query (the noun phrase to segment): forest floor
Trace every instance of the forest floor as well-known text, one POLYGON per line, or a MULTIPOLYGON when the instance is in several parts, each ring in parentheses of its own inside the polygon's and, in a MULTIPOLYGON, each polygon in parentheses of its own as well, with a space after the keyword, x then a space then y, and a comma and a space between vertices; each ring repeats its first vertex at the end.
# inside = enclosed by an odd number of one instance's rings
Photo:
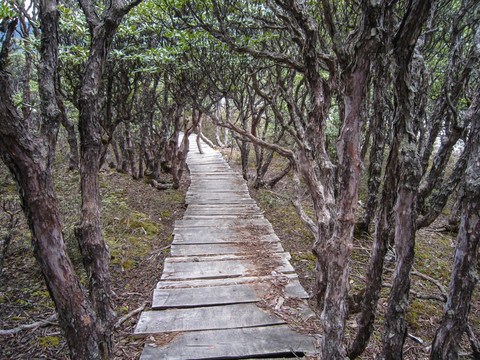
MULTIPOLYGON (((100 173, 102 197, 104 236, 111 252, 111 272, 115 309, 118 318, 129 317, 114 331, 114 347, 115 359, 138 359, 145 340, 131 337, 139 314, 132 315, 137 310, 150 305, 153 290, 162 272, 164 258, 168 256, 174 221, 182 218, 184 210, 184 198, 189 179, 187 174, 179 190, 158 191, 142 180, 133 180, 130 176, 105 168, 100 173)), ((455 244, 455 235, 439 231, 442 226, 441 219, 429 228, 418 232, 417 240, 415 270, 412 280, 412 296, 407 317, 409 333, 404 350, 406 359, 427 359, 430 345, 442 314, 443 302, 433 299, 447 292, 455 244)), ((0 277, 0 330, 14 329, 25 324, 48 318, 54 314, 54 309, 33 254, 27 226, 20 213, 20 222, 15 228, 13 240, 9 248, 0 277)), ((308 293, 312 293, 315 258, 311 252, 314 239, 301 223, 287 197, 292 190, 288 176, 272 190, 251 190, 251 194, 272 224, 284 247, 292 256, 291 261, 308 293)), ((0 336, 0 359, 68 359, 68 349, 54 321, 46 326, 18 331, 14 335, 0 336)), ((68 171, 64 165, 67 161, 60 159, 60 165, 56 168, 57 190, 64 226, 64 237, 71 257, 78 270, 81 281, 86 281, 73 232, 74 224, 79 220, 79 172, 68 171)), ((351 264, 351 294, 358 295, 361 291, 372 242, 368 237, 356 238, 353 258, 351 264)), ((385 285, 378 308, 378 316, 371 342, 361 359, 372 359, 380 349, 383 314, 386 308, 388 288, 395 265, 393 261, 386 264, 385 285)), ((16 201, 16 188, 4 167, 0 164, 0 200, 16 201)), ((480 295, 477 286, 471 308, 470 324, 480 338, 480 295)), ((353 310, 347 323, 347 339, 355 335, 355 318, 357 313, 353 310)), ((0 209, 0 236, 4 237, 7 224, 6 213, 0 209)), ((461 348, 462 359, 469 359, 470 347, 466 335, 461 348)), ((230 162, 233 167, 239 168, 238 157, 228 150, 227 157, 233 156, 230 162)), ((272 172, 280 169, 282 164, 273 163, 272 172)))
MULTIPOLYGON (((143 348, 144 340, 131 337, 140 313, 132 315, 138 309, 150 306, 153 292, 162 272, 164 258, 168 256, 174 222, 182 218, 185 209, 184 200, 189 181, 187 173, 179 190, 156 190, 143 180, 134 180, 128 175, 119 173, 112 169, 103 168, 100 175, 103 212, 102 217, 104 236, 110 251, 111 258, 110 267, 115 311, 118 318, 129 317, 114 330, 114 358, 125 360, 138 359, 143 348)), ((14 232, 14 237, 8 251, 0 277, 0 330, 11 329, 45 319, 55 314, 54 307, 33 254, 29 232, 21 212, 20 221, 14 232)), ((68 359, 68 348, 54 320, 53 325, 19 331, 12 335, 0 336, 0 359, 68 359)), ((78 210, 80 202, 79 175, 77 171, 69 171, 61 164, 56 170, 56 188, 63 217, 64 235, 68 250, 76 268, 81 282, 85 283, 85 274, 82 268, 80 254, 73 232, 75 223, 79 220, 78 210)), ((16 199, 16 188, 4 166, 0 162, 0 199, 16 199)), ((0 236, 3 237, 6 223, 5 213, 0 210, 0 236)))

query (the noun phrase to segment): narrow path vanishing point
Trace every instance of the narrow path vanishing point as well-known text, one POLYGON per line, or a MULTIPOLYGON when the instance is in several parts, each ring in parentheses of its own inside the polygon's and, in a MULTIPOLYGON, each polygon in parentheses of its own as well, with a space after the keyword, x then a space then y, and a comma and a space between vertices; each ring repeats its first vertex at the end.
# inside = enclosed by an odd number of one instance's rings
POLYGON ((219 152, 202 143, 203 154, 199 153, 193 136, 187 161, 191 176, 191 184, 186 197, 188 206, 183 219, 176 222, 170 257, 165 260, 163 274, 153 294, 152 309, 142 313, 135 330, 135 336, 147 336, 147 342, 140 359, 236 359, 279 357, 294 358, 315 352, 316 338, 293 331, 292 325, 301 326, 314 316, 305 300, 308 296, 302 287, 289 261, 290 255, 284 251, 271 225, 262 215, 254 200, 250 197, 246 183, 243 178, 230 168, 219 152), (167 333, 171 335, 163 338, 157 335, 167 333))

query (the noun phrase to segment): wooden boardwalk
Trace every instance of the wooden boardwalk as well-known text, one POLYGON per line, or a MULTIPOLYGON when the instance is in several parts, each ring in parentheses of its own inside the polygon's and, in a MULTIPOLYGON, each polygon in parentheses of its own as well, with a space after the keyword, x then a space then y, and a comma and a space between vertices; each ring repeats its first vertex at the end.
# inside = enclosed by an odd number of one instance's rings
POLYGON ((224 160, 220 153, 203 144, 204 154, 200 154, 192 136, 187 162, 191 175, 191 183, 186 199, 188 206, 183 219, 176 222, 170 257, 165 260, 163 274, 153 294, 152 309, 142 313, 135 330, 135 335, 149 337, 140 359, 238 359, 279 357, 296 358, 315 352, 315 338, 295 332, 289 324, 306 322, 313 314, 304 301, 308 296, 300 284, 289 261, 290 255, 284 251, 270 224, 262 215, 254 200, 250 197, 246 183, 224 160), (169 333, 166 341, 153 341, 169 333))

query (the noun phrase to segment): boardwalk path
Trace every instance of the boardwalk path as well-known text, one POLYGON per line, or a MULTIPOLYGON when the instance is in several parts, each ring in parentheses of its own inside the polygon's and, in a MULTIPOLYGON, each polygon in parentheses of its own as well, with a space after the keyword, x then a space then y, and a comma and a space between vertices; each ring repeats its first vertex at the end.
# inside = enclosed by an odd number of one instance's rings
POLYGON ((140 359, 192 359, 270 357, 293 357, 314 351, 314 338, 294 332, 287 323, 304 321, 313 314, 304 301, 307 296, 289 262, 290 255, 284 251, 269 222, 265 219, 254 201, 249 195, 246 183, 224 160, 219 152, 203 145, 204 154, 200 154, 192 137, 187 161, 191 175, 191 183, 186 200, 188 207, 182 220, 176 222, 170 257, 166 259, 162 276, 153 295, 152 310, 142 312, 134 334, 155 338, 154 334, 179 332, 166 344, 147 344, 140 359))

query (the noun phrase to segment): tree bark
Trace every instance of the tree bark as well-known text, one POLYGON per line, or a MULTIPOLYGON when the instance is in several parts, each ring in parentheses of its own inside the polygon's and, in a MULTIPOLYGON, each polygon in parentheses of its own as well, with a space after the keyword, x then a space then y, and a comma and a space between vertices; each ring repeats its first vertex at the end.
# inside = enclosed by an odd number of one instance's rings
POLYGON ((458 359, 459 344, 468 324, 468 319, 472 294, 478 279, 477 262, 480 237, 480 106, 480 94, 478 90, 476 96, 468 112, 472 119, 471 130, 468 140, 472 147, 465 176, 464 192, 461 199, 462 213, 456 248, 452 275, 449 287, 449 296, 444 310, 444 314, 432 345, 431 360, 458 359))

